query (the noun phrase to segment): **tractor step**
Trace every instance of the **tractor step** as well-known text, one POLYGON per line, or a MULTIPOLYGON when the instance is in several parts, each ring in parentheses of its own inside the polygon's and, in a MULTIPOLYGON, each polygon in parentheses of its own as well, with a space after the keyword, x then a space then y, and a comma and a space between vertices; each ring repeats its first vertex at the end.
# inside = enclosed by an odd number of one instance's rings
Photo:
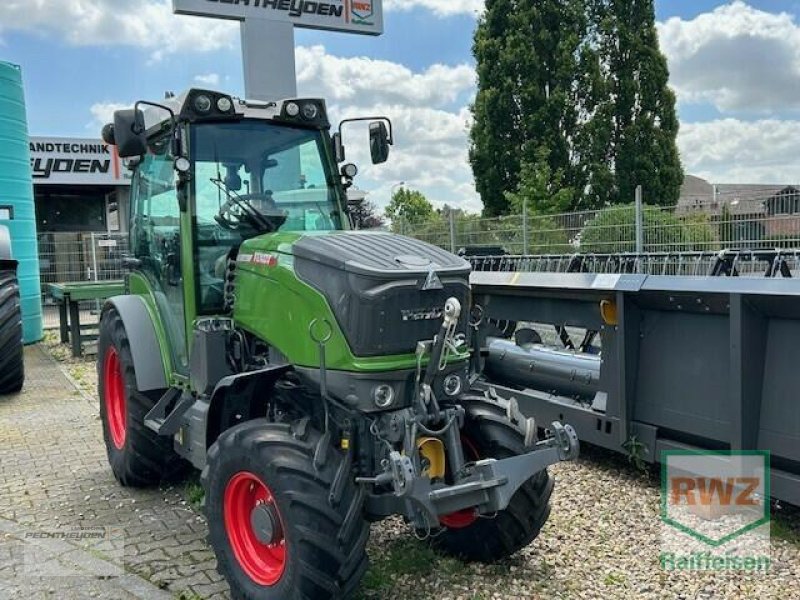
POLYGON ((188 394, 184 394, 180 389, 174 388, 169 388, 159 401, 148 413, 145 418, 145 426, 159 435, 170 436, 178 432, 183 418, 185 414, 194 401, 194 398, 188 394))

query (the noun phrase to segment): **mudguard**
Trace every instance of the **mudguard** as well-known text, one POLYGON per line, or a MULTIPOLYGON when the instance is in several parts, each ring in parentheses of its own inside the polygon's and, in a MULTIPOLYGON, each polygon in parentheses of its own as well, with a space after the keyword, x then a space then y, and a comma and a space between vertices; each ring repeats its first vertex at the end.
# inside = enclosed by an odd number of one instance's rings
POLYGON ((139 296, 133 295, 124 295, 109 298, 104 305, 103 314, 112 307, 116 309, 122 320, 128 337, 135 368, 136 380, 138 390, 142 392, 157 390, 164 390, 169 387, 167 378, 162 360, 161 350, 150 314, 143 299, 139 296))

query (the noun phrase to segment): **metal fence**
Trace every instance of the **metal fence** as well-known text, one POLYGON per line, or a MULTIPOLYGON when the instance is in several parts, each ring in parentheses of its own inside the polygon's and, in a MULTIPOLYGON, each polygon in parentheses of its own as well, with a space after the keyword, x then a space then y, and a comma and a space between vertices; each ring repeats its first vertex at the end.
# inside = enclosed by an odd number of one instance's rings
POLYGON ((448 211, 434 219, 413 226, 400 220, 393 225, 394 231, 426 241, 455 252, 465 248, 469 254, 557 255, 586 254, 714 252, 726 249, 800 249, 800 192, 772 196, 724 197, 702 202, 682 202, 676 207, 649 206, 640 202, 597 210, 548 215, 521 214, 489 219, 454 211, 448 211))
MULTIPOLYGON (((38 241, 42 291, 42 303, 45 328, 56 328, 59 323, 58 310, 48 293, 48 283, 57 283, 121 279, 124 274, 122 259, 128 250, 128 241, 127 234, 86 233, 73 233, 55 232, 38 234, 38 241)), ((93 301, 81 305, 81 310, 91 313, 99 309, 93 301)))

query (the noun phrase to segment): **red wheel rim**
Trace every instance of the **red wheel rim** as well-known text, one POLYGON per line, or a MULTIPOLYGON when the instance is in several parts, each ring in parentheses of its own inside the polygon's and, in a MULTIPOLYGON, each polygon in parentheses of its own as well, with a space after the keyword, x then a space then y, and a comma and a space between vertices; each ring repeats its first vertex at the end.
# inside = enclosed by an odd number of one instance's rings
MULTIPOLYGON (((445 515, 439 516, 440 524, 444 527, 450 529, 464 529, 474 524, 480 516, 476 508, 468 508, 456 512, 445 515)), ((474 443, 464 435, 461 436, 465 458, 474 461, 480 459, 480 455, 474 443)))
POLYGON ((269 504, 282 523, 281 517, 273 495, 268 487, 255 475, 249 472, 240 472, 230 479, 224 492, 224 522, 229 541, 235 557, 241 567, 252 580, 260 585, 269 586, 275 585, 281 578, 284 572, 286 563, 286 541, 282 531, 273 543, 264 544, 257 537, 251 522, 252 511, 260 504, 269 504))
POLYGON ((124 447, 126 439, 126 432, 127 414, 124 391, 124 384, 121 372, 118 354, 114 347, 109 347, 106 353, 104 361, 104 396, 108 427, 114 446, 120 450, 124 447))

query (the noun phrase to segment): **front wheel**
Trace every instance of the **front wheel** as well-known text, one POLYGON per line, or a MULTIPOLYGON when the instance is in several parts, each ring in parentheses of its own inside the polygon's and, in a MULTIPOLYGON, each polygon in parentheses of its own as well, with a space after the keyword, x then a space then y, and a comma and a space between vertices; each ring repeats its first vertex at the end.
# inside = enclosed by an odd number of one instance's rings
POLYGON ((100 398, 100 412, 108 459, 116 479, 124 486, 141 487, 158 484, 161 480, 177 478, 185 470, 186 464, 174 450, 172 438, 158 435, 146 427, 144 421, 146 415, 159 399, 159 393, 143 393, 137 389, 135 371, 128 336, 121 318, 115 309, 111 308, 104 313, 100 325, 98 344, 98 390, 100 398))
POLYGON ((202 480, 206 495, 206 510, 209 526, 209 540, 216 554, 219 572, 228 580, 234 600, 285 600, 347 598, 354 591, 367 567, 366 545, 370 529, 363 517, 361 494, 341 453, 331 447, 317 449, 321 436, 302 422, 293 425, 272 423, 258 418, 225 431, 210 449, 202 480))
MULTIPOLYGON (((489 563, 508 557, 529 544, 537 537, 550 514, 549 500, 555 483, 545 469, 531 477, 515 493, 506 509, 490 516, 480 516, 475 509, 466 509, 440 518, 441 531, 430 538, 431 545, 440 552, 465 560, 489 563)), ((522 454, 527 451, 524 434, 507 419, 508 401, 503 399, 494 400, 478 395, 469 395, 459 400, 466 410, 466 422, 461 436, 466 460, 472 461, 489 458, 502 459, 522 454)))

